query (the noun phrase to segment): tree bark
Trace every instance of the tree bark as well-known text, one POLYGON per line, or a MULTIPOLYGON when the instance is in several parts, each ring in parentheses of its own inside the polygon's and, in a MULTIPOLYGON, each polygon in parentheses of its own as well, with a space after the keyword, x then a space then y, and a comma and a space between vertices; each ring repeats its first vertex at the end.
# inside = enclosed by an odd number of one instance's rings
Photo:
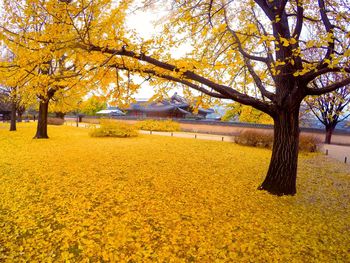
POLYGON ((11 116, 10 127, 10 131, 16 131, 16 104, 17 103, 13 102, 11 104, 11 116))
POLYGON ((18 122, 22 122, 22 118, 23 114, 25 111, 25 107, 23 106, 18 106, 17 104, 17 120, 18 122))
POLYGON ((299 107, 297 110, 289 111, 285 109, 280 111, 274 118, 274 139, 271 159, 266 178, 258 189, 267 191, 273 194, 281 196, 284 195, 292 195, 296 194, 296 186, 297 168, 298 156, 299 134, 300 133, 299 126, 299 107))
POLYGON ((39 107, 38 120, 36 135, 35 134, 34 138, 39 139, 46 139, 50 137, 48 137, 47 128, 47 124, 48 110, 49 100, 44 100, 46 101, 40 101, 39 107))
POLYGON ((326 127, 325 143, 326 144, 331 144, 331 138, 334 131, 335 127, 331 126, 326 126, 325 129, 326 127))

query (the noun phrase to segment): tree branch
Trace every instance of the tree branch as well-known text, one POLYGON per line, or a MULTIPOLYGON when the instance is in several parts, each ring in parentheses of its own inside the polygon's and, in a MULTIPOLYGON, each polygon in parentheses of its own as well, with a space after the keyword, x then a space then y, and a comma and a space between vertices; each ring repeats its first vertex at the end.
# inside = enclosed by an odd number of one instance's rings
POLYGON ((307 88, 306 90, 306 94, 309 95, 321 95, 330 92, 334 91, 337 89, 347 85, 350 84, 350 77, 347 78, 339 82, 326 86, 322 88, 317 89, 313 88, 307 88))
POLYGON ((303 15, 304 11, 303 4, 300 0, 296 0, 297 8, 296 17, 297 15, 297 20, 295 28, 293 34, 292 33, 293 38, 297 39, 298 40, 302 30, 303 25, 303 21, 304 17, 303 15))
POLYGON ((307 82, 309 82, 322 75, 327 73, 334 72, 339 72, 337 73, 343 72, 350 73, 350 68, 332 67, 325 67, 313 72, 309 72, 302 76, 302 79, 307 82))
POLYGON ((272 101, 274 101, 276 95, 266 90, 262 82, 262 81, 255 71, 253 67, 248 59, 245 59, 245 64, 247 67, 249 72, 253 78, 254 81, 256 85, 262 94, 262 95, 266 97, 272 101))
POLYGON ((141 70, 143 69, 130 68, 125 65, 116 64, 112 64, 114 65, 109 66, 114 68, 117 70, 125 70, 129 72, 133 72, 144 73, 152 75, 161 78, 183 84, 196 90, 204 93, 212 97, 224 99, 229 99, 229 97, 227 97, 219 93, 213 92, 210 91, 200 86, 186 80, 179 78, 178 78, 164 74, 159 73, 154 70, 148 69, 141 70))
MULTIPOLYGON (((325 4, 324 0, 318 0, 318 3, 320 11, 321 19, 325 27, 326 31, 328 34, 332 34, 334 26, 331 23, 327 15, 326 10, 325 4)), ((328 45, 327 52, 321 63, 322 64, 324 64, 324 61, 327 59, 331 59, 331 56, 334 52, 335 44, 333 39, 332 41, 328 41, 328 45)))
MULTIPOLYGON (((275 113, 274 108, 271 103, 265 102, 260 101, 260 100, 240 92, 227 86, 216 83, 204 77, 197 74, 192 71, 188 70, 181 72, 181 69, 173 65, 156 59, 146 55, 143 53, 138 54, 132 51, 128 51, 124 46, 119 50, 112 49, 108 48, 103 48, 92 44, 88 45, 79 44, 77 47, 85 50, 117 55, 124 57, 129 57, 137 60, 146 62, 160 68, 168 71, 173 72, 181 73, 181 81, 191 80, 202 84, 212 89, 216 92, 220 94, 225 98, 228 98, 247 105, 253 106, 262 111, 272 116, 275 113)), ((164 74, 164 76, 173 77, 169 74, 164 74)))
POLYGON ((273 21, 275 18, 275 16, 271 9, 266 2, 266 0, 255 0, 255 4, 256 3, 259 5, 266 15, 270 20, 271 21, 273 21))

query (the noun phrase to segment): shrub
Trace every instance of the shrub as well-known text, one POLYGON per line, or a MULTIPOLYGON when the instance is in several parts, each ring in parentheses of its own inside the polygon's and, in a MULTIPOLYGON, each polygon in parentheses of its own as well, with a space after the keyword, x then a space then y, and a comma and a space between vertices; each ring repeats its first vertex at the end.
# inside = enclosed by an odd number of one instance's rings
MULTIPOLYGON (((273 143, 273 132, 260 131, 248 130, 244 130, 239 136, 235 137, 235 141, 237 144, 251 146, 255 147, 270 148, 271 150, 273 143)), ((317 137, 309 135, 307 135, 301 134, 299 140, 299 150, 305 152, 316 152, 317 150, 317 146, 320 142, 320 141, 317 137)))
POLYGON ((137 128, 142 130, 157 131, 168 131, 166 132, 179 131, 180 129, 180 124, 171 120, 164 120, 160 121, 156 120, 145 120, 137 123, 136 126, 137 128))
POLYGON ((127 137, 134 137, 138 136, 138 132, 135 126, 128 124, 120 122, 107 120, 101 120, 100 124, 100 128, 95 128, 90 132, 90 136, 95 137, 118 137, 122 138, 127 137))
POLYGON ((300 151, 309 152, 316 152, 317 150, 317 145, 321 143, 321 141, 318 137, 310 135, 301 135, 299 139, 299 149, 300 151))
POLYGON ((273 134, 272 132, 268 132, 249 130, 244 130, 239 136, 235 137, 235 141, 237 144, 250 146, 257 147, 268 148, 272 148, 273 140, 273 134))
POLYGON ((51 117, 48 117, 47 120, 47 124, 50 125, 63 125, 64 123, 64 119, 51 117))

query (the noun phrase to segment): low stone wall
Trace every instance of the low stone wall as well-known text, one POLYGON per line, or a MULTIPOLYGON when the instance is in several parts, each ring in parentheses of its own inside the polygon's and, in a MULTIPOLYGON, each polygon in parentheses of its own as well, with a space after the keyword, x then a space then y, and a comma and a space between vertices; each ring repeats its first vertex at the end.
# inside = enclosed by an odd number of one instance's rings
MULTIPOLYGON (((214 121, 192 120, 181 119, 176 121, 180 123, 181 130, 186 132, 203 133, 236 136, 242 132, 246 130, 257 130, 267 132, 273 132, 273 125, 267 125, 246 123, 226 122, 214 121)), ((332 144, 339 144, 350 145, 350 133, 343 131, 335 131, 332 137, 332 144)), ((325 137, 325 133, 324 130, 311 128, 301 128, 301 133, 314 136, 320 139, 320 141, 324 141, 325 137)), ((132 124, 138 122, 139 120, 135 118, 125 117, 115 118, 117 120, 132 124)), ((82 120, 83 122, 92 123, 99 123, 99 118, 84 117, 82 120)))

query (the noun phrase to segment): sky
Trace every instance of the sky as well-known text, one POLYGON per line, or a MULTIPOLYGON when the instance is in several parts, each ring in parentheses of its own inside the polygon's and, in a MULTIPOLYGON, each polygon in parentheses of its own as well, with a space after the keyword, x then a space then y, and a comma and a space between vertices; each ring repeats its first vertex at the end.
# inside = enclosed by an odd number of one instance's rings
MULTIPOLYGON (((157 34, 161 32, 161 27, 156 25, 158 20, 165 16, 167 13, 166 9, 157 9, 153 8, 150 10, 138 10, 133 12, 127 16, 127 27, 136 31, 139 36, 146 40, 157 34)), ((152 87, 147 84, 147 82, 144 82, 136 96, 135 95, 136 99, 147 99, 151 97, 155 94, 152 87)), ((172 50, 172 57, 178 58, 185 54, 191 47, 186 45, 185 47, 181 47, 177 49, 172 50)), ((183 93, 181 89, 174 89, 167 95, 172 96, 175 91, 182 96, 183 93)), ((134 79, 140 83, 143 82, 143 78, 135 77, 134 79)))
MULTIPOLYGON (((157 20, 163 15, 162 11, 158 10, 152 10, 145 11, 139 10, 131 13, 127 18, 127 25, 130 29, 134 29, 138 35, 146 40, 151 38, 155 33, 159 32, 159 28, 157 28, 155 24, 157 20)), ((147 99, 153 96, 154 94, 153 88, 146 83, 148 82, 144 82, 136 96, 135 95, 136 99, 147 99)), ((135 77, 135 81, 140 82, 144 80, 139 77, 135 77)))

